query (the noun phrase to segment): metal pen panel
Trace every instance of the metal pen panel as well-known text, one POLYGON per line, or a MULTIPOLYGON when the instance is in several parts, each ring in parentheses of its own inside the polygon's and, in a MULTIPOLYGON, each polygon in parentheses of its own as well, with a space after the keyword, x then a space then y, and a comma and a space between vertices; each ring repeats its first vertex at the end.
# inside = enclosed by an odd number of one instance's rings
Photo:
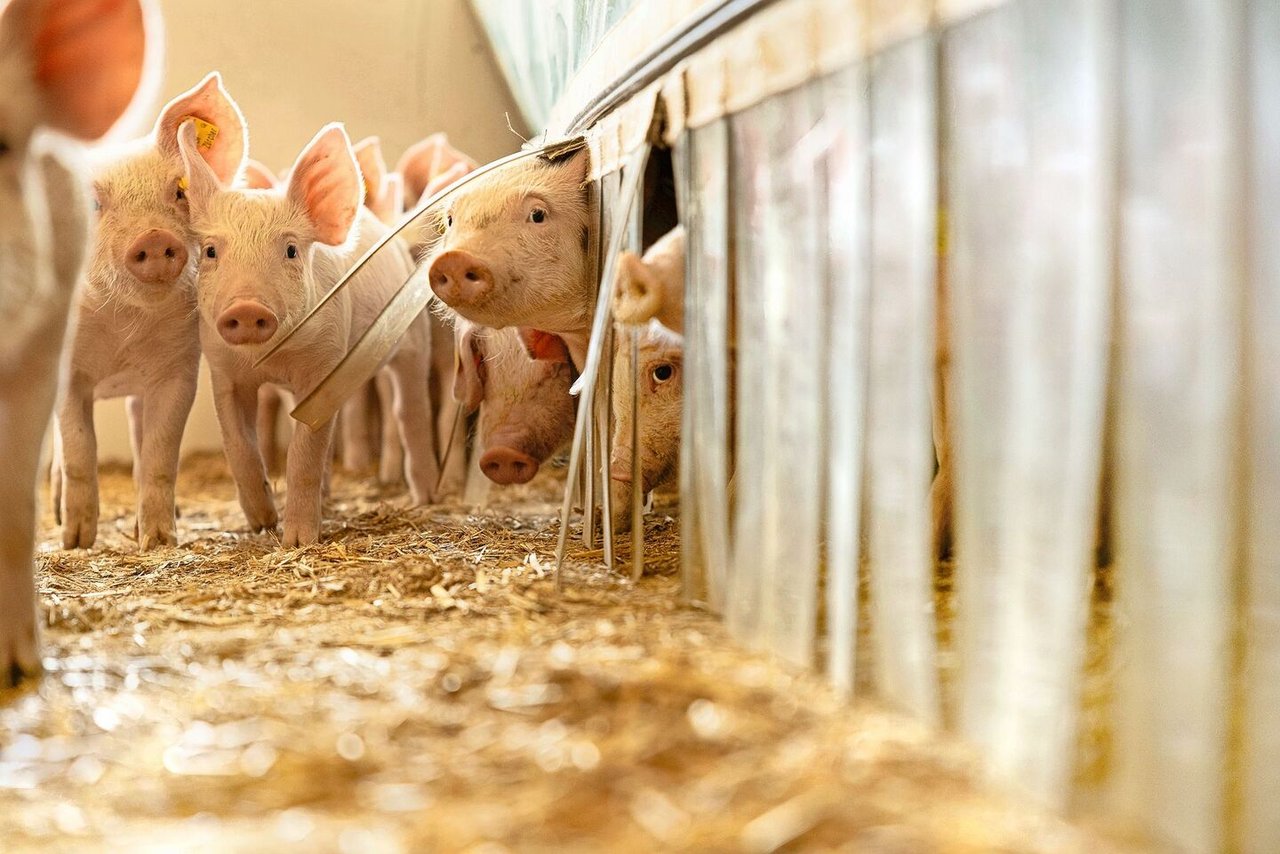
POLYGON ((1111 283, 1112 167, 1111 100, 1104 96, 1104 75, 1114 54, 1102 4, 1089 0, 1030 0, 998 9, 963 24, 947 37, 947 158, 951 335, 954 364, 957 513, 961 651, 960 722, 963 732, 980 746, 995 775, 1060 808, 1067 803, 1073 766, 1097 509, 1111 283))
POLYGON ((1225 788, 1236 561, 1241 291, 1239 240, 1245 229, 1236 173, 1239 164, 1237 64, 1242 52, 1241 3, 1212 0, 1126 0, 1121 5, 1121 157, 1116 454, 1118 678, 1115 796, 1118 810, 1140 821, 1161 843, 1198 851, 1218 850, 1225 841, 1225 788))
POLYGON ((1242 690, 1241 791, 1243 805, 1239 849, 1250 854, 1280 852, 1280 727, 1274 718, 1280 706, 1280 382, 1276 382, 1280 356, 1280 184, 1280 3, 1255 1, 1248 6, 1249 91, 1245 102, 1250 110, 1246 148, 1251 157, 1248 185, 1251 190, 1248 273, 1245 386, 1247 397, 1247 539, 1245 543, 1245 654, 1242 690))
POLYGON ((819 127, 825 143, 825 229, 828 252, 828 328, 825 378, 828 397, 826 420, 828 460, 825 519, 827 620, 826 669, 835 686, 847 695, 854 689, 857 632, 862 471, 865 448, 865 412, 868 363, 869 220, 870 215, 867 76, 862 66, 853 66, 818 83, 823 112, 819 127))

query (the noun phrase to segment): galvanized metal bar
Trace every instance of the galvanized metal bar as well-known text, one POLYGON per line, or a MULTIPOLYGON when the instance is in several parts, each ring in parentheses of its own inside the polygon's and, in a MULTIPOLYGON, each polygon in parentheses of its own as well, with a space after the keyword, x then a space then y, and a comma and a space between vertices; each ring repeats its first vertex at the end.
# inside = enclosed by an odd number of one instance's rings
MULTIPOLYGON (((573 483, 581 471, 583 448, 591 425, 596 378, 602 358, 602 349, 607 342, 607 328, 612 325, 612 301, 614 290, 612 284, 616 269, 616 259, 626 237, 627 220, 620 216, 613 223, 607 247, 586 361, 581 374, 571 390, 582 395, 576 417, 564 498, 562 505, 556 555, 556 588, 562 590, 562 569, 568 534, 568 524, 572 509, 573 483)), ((617 210, 625 211, 630 209, 643 184, 643 175, 650 144, 646 142, 630 156, 617 210)))
POLYGON ((1126 0, 1121 3, 1121 194, 1116 444, 1118 661, 1115 806, 1145 825, 1159 844, 1195 851, 1219 850, 1224 844, 1229 719, 1239 495, 1235 438, 1240 422, 1243 206, 1236 172, 1242 164, 1237 111, 1244 98, 1237 79, 1244 27, 1240 0, 1126 0))
POLYGON ((961 669, 960 730, 982 749, 993 775, 1060 809, 1066 806, 1071 789, 1097 508, 1111 293, 1114 171, 1111 98, 1114 27, 1096 0, 1026 0, 968 20, 949 32, 947 46, 948 287, 954 369, 956 510, 961 669))
POLYGON ((775 127, 769 120, 777 105, 768 101, 731 117, 728 122, 732 135, 731 194, 734 201, 733 236, 737 350, 736 354, 735 469, 736 490, 732 536, 732 562, 725 613, 728 629, 740 640, 752 646, 762 646, 763 572, 768 560, 764 500, 773 485, 768 479, 765 419, 766 407, 772 406, 762 380, 768 359, 760 343, 765 342, 766 252, 763 239, 769 195, 764 184, 770 173, 769 138, 775 127))
POLYGON ((1241 690, 1241 737, 1239 741, 1241 820, 1235 844, 1244 854, 1267 854, 1280 850, 1280 731, 1275 712, 1280 708, 1280 383, 1276 379, 1280 356, 1280 186, 1280 4, 1254 1, 1248 4, 1248 116, 1244 149, 1250 157, 1247 183, 1250 221, 1245 341, 1246 445, 1246 508, 1243 629, 1244 657, 1241 690))
POLYGON ((857 638, 861 508, 864 458, 866 450, 866 402, 868 375, 868 302, 870 285, 869 252, 871 208, 868 138, 869 104, 866 67, 858 65, 829 77, 818 90, 824 105, 822 125, 830 137, 825 159, 826 195, 824 213, 828 261, 827 303, 828 329, 825 374, 828 398, 827 417, 826 540, 827 673, 837 689, 848 696, 854 691, 857 638))
POLYGON ((867 480, 866 515, 872 613, 877 635, 874 663, 876 690, 887 702, 933 725, 940 719, 935 632, 934 565, 929 526, 929 489, 934 470, 930 399, 934 371, 937 210, 936 44, 930 36, 899 44, 870 63, 871 249, 870 342, 867 418, 867 480))

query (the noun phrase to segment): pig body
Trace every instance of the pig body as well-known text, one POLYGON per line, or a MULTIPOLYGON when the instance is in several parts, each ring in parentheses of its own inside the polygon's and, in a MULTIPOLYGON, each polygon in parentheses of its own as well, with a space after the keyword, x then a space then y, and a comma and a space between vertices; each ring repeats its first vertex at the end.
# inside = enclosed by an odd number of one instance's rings
POLYGON ((626 324, 644 324, 654 319, 667 329, 683 336, 683 306, 685 275, 685 233, 683 227, 676 227, 653 244, 642 258, 631 252, 623 252, 619 258, 615 287, 614 316, 616 321, 626 324))
MULTIPOLYGON (((638 353, 640 370, 638 384, 639 450, 642 491, 647 494, 672 480, 678 472, 680 439, 683 371, 683 338, 654 321, 643 327, 630 327, 640 334, 638 353)), ((626 328, 620 327, 616 336, 617 344, 612 382, 614 425, 610 471, 614 487, 614 519, 624 530, 630 523, 629 507, 633 476, 633 402, 632 385, 633 367, 631 337, 626 328)))
POLYGON ((56 399, 64 339, 88 247, 90 228, 89 197, 72 151, 59 152, 51 141, 35 139, 39 127, 51 127, 83 140, 101 137, 124 112, 143 78, 147 7, 137 0, 96 8, 99 4, 74 0, 53 4, 13 0, 0 11, 0 123, 6 148, 0 156, 0 317, 7 333, 0 342, 0 505, 5 509, 0 515, 0 688, 39 672, 34 577, 36 492, 41 446, 56 399))
POLYGON ((176 544, 175 491, 180 442, 196 391, 200 352, 195 315, 194 241, 183 182, 184 168, 177 146, 176 131, 180 120, 194 118, 217 130, 209 155, 226 180, 234 180, 243 163, 245 145, 242 116, 215 73, 165 107, 150 138, 101 153, 94 167, 94 187, 99 214, 85 288, 78 305, 65 388, 57 409, 59 459, 52 472, 55 513, 62 522, 64 548, 90 547, 96 539, 98 522, 97 457, 93 420, 94 400, 128 396, 135 448, 135 481, 138 487, 137 531, 140 548, 176 544))
MULTIPOLYGON (((302 330, 260 367, 253 363, 281 330, 293 328, 349 267, 386 233, 386 228, 361 205, 360 176, 345 132, 335 124, 323 129, 300 156, 284 189, 275 191, 227 190, 207 167, 197 147, 195 127, 187 125, 180 136, 191 185, 193 221, 201 246, 197 288, 201 341, 211 368, 214 396, 227 455, 247 520, 255 531, 276 527, 278 515, 254 434, 258 388, 269 382, 302 397, 333 369, 413 270, 407 252, 398 246, 381 253, 302 330)), ((426 393, 431 331, 424 315, 419 317, 388 361, 401 437, 406 450, 405 471, 415 502, 430 501, 438 474, 432 419, 426 393)), ((295 424, 287 459, 287 500, 282 544, 289 547, 315 542, 319 535, 323 470, 333 431, 333 420, 319 429, 295 424)))
POLYGON ((458 347, 460 359, 453 393, 467 412, 479 410, 478 435, 479 466, 487 478, 498 484, 526 483, 533 478, 542 463, 572 439, 577 404, 569 391, 574 377, 567 348, 560 342, 558 353, 547 352, 539 359, 531 359, 514 330, 481 329, 463 321, 458 325, 458 347))
POLYGON ((590 206, 587 193, 587 152, 580 151, 554 164, 533 157, 490 173, 459 189, 451 196, 444 217, 444 232, 430 262, 430 283, 436 295, 462 317, 481 326, 543 331, 561 337, 568 346, 574 365, 580 369, 585 361, 595 303, 594 264, 588 260, 590 206))

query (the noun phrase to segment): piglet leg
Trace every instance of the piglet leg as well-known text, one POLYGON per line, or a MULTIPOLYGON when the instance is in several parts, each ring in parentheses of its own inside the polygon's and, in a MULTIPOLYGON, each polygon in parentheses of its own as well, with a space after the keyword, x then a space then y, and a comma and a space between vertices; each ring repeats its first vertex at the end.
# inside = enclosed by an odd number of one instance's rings
POLYGON ((433 501, 439 474, 434 425, 428 397, 428 363, 416 354, 402 351, 395 356, 389 365, 392 378, 396 417, 405 451, 405 471, 414 505, 420 505, 433 501))
POLYGON ((289 448, 287 463, 287 493, 282 546, 289 548, 311 544, 319 539, 322 504, 322 490, 326 458, 329 454, 335 419, 331 420, 318 431, 303 423, 296 424, 289 448))
POLYGON ((401 483, 404 478, 404 450, 401 442, 398 421, 395 415, 393 382, 388 372, 384 370, 378 373, 375 379, 375 383, 381 416, 381 455, 379 461, 379 482, 385 485, 393 485, 401 483))
POLYGON ((274 530, 279 520, 263 460, 258 450, 255 426, 257 399, 257 389, 246 385, 239 385, 217 372, 213 373, 213 391, 215 407, 220 424, 226 458, 236 484, 239 501, 251 531, 274 530))
POLYGON ((373 464, 372 439, 370 430, 369 389, 367 385, 349 399, 341 410, 342 426, 342 465, 348 471, 361 472, 365 471, 373 464))
POLYGON ((138 509, 139 549, 145 550, 158 546, 176 544, 175 503, 176 482, 182 434, 196 393, 196 375, 175 378, 147 391, 143 398, 143 422, 146 426, 140 441, 140 452, 134 466, 139 484, 138 509))
POLYGON ((96 436, 93 423, 93 401, 91 383, 78 382, 74 376, 58 409, 57 423, 61 438, 63 483, 62 496, 63 548, 90 548, 96 540, 99 510, 96 436))

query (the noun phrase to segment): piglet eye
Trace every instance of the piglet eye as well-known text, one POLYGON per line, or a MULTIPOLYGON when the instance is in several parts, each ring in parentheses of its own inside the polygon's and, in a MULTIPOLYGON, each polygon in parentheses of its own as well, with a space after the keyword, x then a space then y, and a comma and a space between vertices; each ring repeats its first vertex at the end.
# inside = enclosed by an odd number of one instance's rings
POLYGON ((547 219, 547 213, 545 209, 539 207, 532 210, 529 215, 529 221, 536 224, 541 224, 547 219))
POLYGON ((0 157, 9 154, 11 151, 11 147, 7 140, 0 138, 0 157))
POLYGON ((287 258, 292 259, 296 259, 298 256, 298 250, 295 244, 289 243, 286 249, 286 254, 287 258))
POLYGON ((446 214, 446 227, 451 227, 453 224, 453 219, 451 214, 446 214))
POLYGON ((652 378, 654 382, 659 384, 667 382, 674 376, 674 369, 672 365, 666 363, 662 363, 654 367, 651 373, 652 378))
POLYGON ((93 210, 96 212, 101 212, 102 208, 102 204, 99 198, 95 196, 92 200, 93 210))
POLYGON ((182 201, 186 199, 186 195, 184 190, 180 186, 176 191, 175 197, 177 201, 182 201))
POLYGON ((205 246, 204 252, 204 256, 209 259, 216 259, 217 255, 216 249, 212 244, 205 246))

